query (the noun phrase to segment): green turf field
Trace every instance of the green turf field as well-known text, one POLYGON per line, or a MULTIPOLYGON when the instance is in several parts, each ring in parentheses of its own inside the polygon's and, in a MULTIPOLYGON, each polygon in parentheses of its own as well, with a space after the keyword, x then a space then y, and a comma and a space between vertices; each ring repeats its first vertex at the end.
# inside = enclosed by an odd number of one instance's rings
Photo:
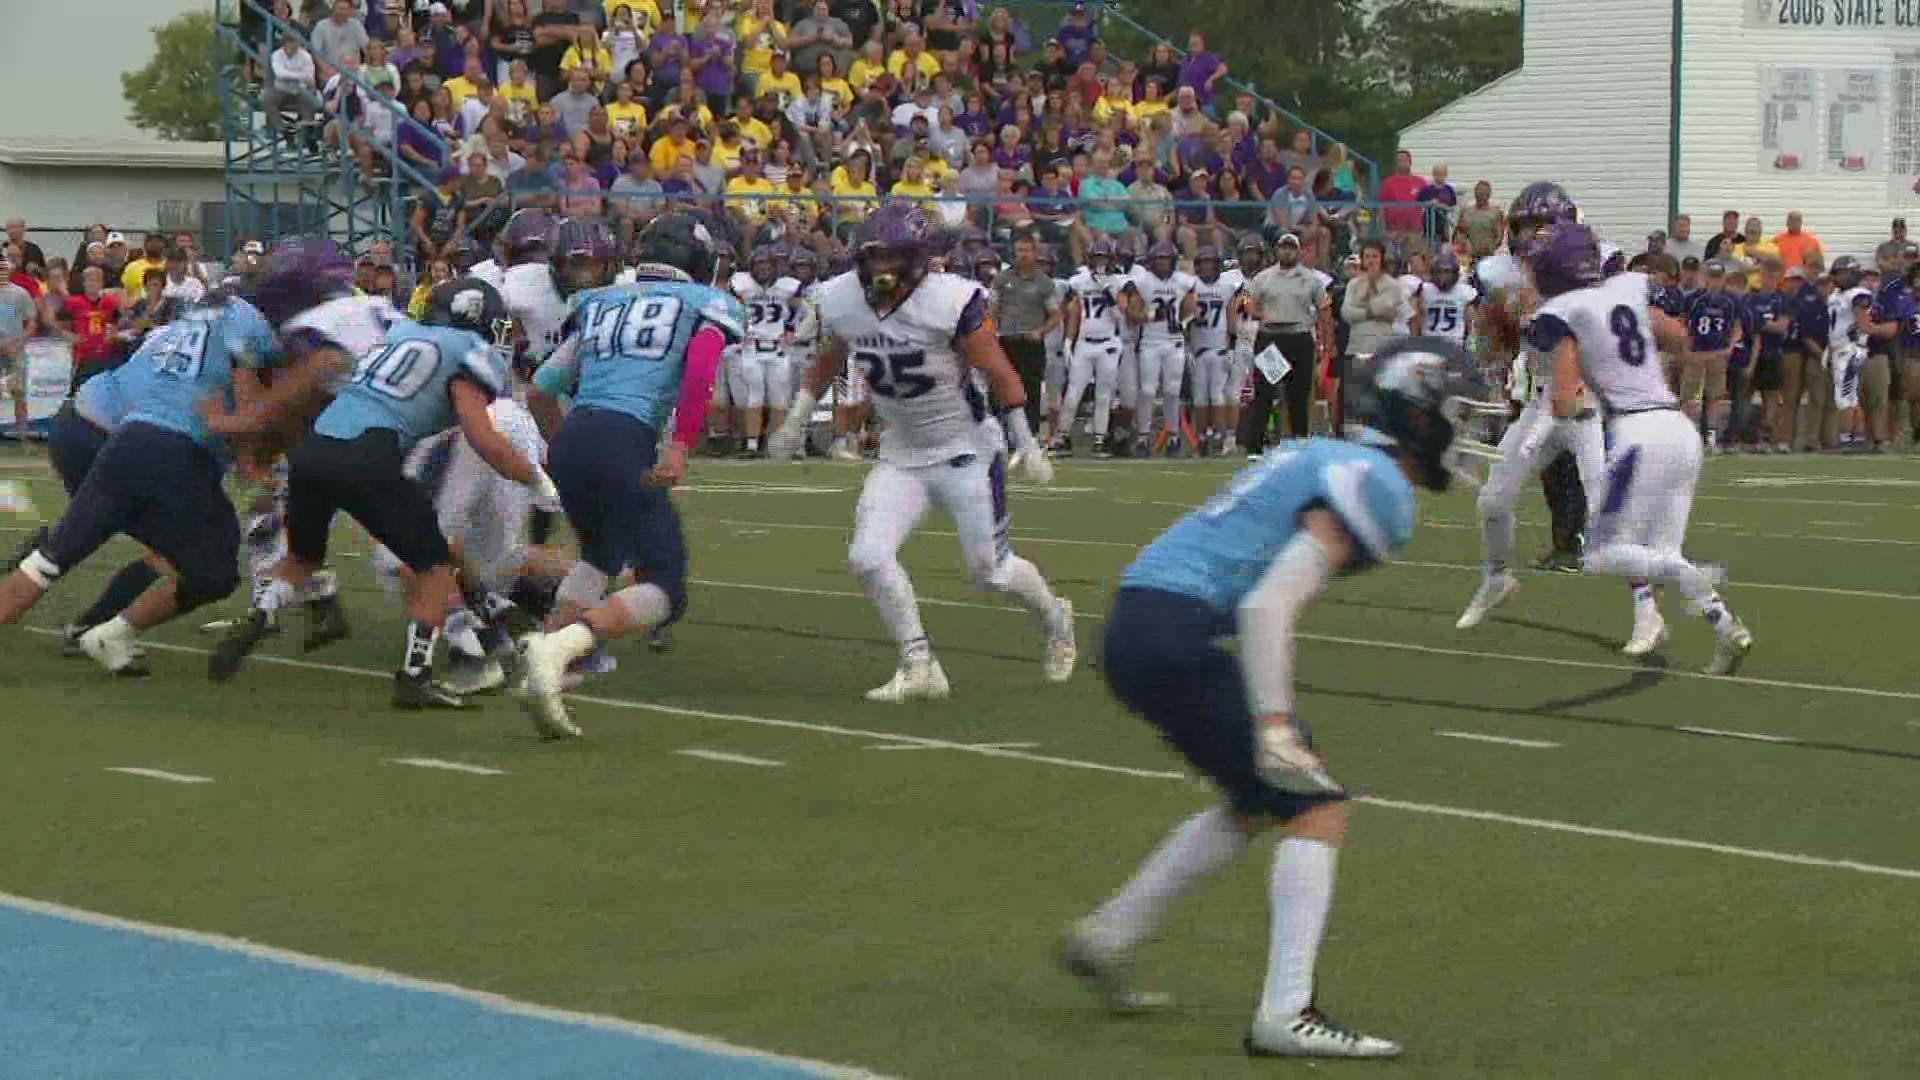
MULTIPOLYGON (((42 634, 0 630, 0 777, 9 825, 0 834, 0 890, 151 922, 211 931, 566 1008, 615 1014, 764 1049, 916 1077, 1240 1077, 1368 1067, 1247 1061, 1237 1051, 1265 959, 1265 850, 1189 905, 1141 959, 1143 981, 1179 999, 1164 1015, 1112 1020, 1049 962, 1058 930, 1114 888, 1165 830, 1207 800, 1142 724, 1113 707, 1092 662, 1113 581, 1134 550, 1218 483, 1225 466, 1064 463, 1052 492, 1015 494, 1015 541, 1080 608, 1083 668, 1065 688, 1043 683, 1038 631, 965 583, 946 523, 934 520, 904 552, 955 695, 926 707, 869 706, 860 694, 890 674, 893 648, 842 562, 860 469, 698 463, 680 500, 694 554, 693 609, 664 657, 633 643, 576 708, 585 741, 539 743, 508 698, 463 713, 400 715, 385 707, 400 625, 351 543, 341 551, 357 635, 307 663, 281 642, 226 688, 204 681, 204 633, 171 627, 150 682, 113 684, 46 636, 125 555, 116 547, 65 583, 31 618, 42 634), (128 766, 212 778, 183 785, 105 770, 128 766), (424 757, 496 770, 491 776, 392 763, 424 757)), ((1731 564, 1730 600, 1758 637, 1741 678, 1702 678, 1711 633, 1666 599, 1674 637, 1662 661, 1637 667, 1614 654, 1631 616, 1618 582, 1538 574, 1479 632, 1451 629, 1473 586, 1479 539, 1470 495, 1429 498, 1414 546, 1396 566, 1336 584, 1306 617, 1300 706, 1339 777, 1374 797, 1357 810, 1321 971, 1320 1001, 1337 1017, 1406 1042, 1400 1077, 1649 1078, 1911 1077, 1920 1072, 1920 1027, 1912 1023, 1920 881, 1920 684, 1909 634, 1920 611, 1920 461, 1797 457, 1711 460, 1689 550, 1731 564)), ((1528 498, 1520 548, 1544 545, 1543 506, 1528 498)), ((11 455, 0 476, 39 477, 36 462, 11 455)), ((35 481, 44 514, 58 487, 35 481)))

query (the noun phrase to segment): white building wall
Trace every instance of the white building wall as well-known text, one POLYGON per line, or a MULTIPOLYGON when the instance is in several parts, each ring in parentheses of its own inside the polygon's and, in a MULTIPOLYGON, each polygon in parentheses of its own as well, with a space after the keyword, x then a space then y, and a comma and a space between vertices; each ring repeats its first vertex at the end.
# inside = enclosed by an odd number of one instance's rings
POLYGON ((1671 0, 1623 0, 1602 4, 1584 0, 1527 0, 1524 6, 1524 59, 1522 68, 1441 109, 1402 132, 1400 145, 1414 153, 1416 171, 1425 174, 1436 161, 1448 164, 1451 181, 1466 195, 1477 180, 1489 179, 1502 206, 1530 181, 1546 179, 1562 183, 1582 206, 1586 219, 1606 236, 1628 247, 1665 220, 1668 171, 1671 0))
MULTIPOLYGON (((6 217, 23 216, 34 230, 83 229, 96 221, 124 231, 143 230, 158 224, 157 203, 164 200, 192 202, 196 219, 200 203, 222 201, 225 191, 222 170, 217 166, 206 168, 127 168, 26 166, 0 164, 0 205, 6 217)), ((71 244, 60 254, 70 254, 71 244)))
MULTIPOLYGON (((1761 168, 1760 66, 1771 65, 1828 69, 1846 67, 1886 69, 1883 112, 1890 127, 1894 116, 1891 69, 1895 51, 1920 52, 1920 28, 1885 25, 1854 29, 1833 24, 1834 0, 1803 7, 1802 0, 1790 0, 1794 10, 1820 13, 1822 24, 1781 29, 1777 23, 1781 0, 1763 0, 1754 9, 1774 16, 1766 28, 1749 24, 1747 7, 1756 0, 1684 0, 1680 208, 1693 216, 1696 239, 1712 235, 1726 209, 1762 217, 1768 235, 1782 229, 1790 209, 1804 213, 1807 229, 1819 236, 1830 257, 1841 254, 1870 255, 1874 244, 1884 239, 1897 208, 1916 205, 1911 196, 1895 198, 1884 158, 1881 171, 1857 176, 1807 169, 1795 174, 1774 172, 1761 168)), ((1891 21, 1894 4, 1889 0, 1866 0, 1891 21)), ((1818 128, 1823 142, 1828 131, 1823 115, 1818 128)))

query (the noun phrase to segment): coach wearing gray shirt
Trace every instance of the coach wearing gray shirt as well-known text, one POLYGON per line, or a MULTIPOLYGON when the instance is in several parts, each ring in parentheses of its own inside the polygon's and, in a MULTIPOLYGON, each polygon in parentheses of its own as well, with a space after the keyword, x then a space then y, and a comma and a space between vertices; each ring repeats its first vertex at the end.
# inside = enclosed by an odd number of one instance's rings
POLYGON ((1242 413, 1238 439, 1251 457, 1262 453, 1276 394, 1285 398, 1288 435, 1295 438, 1307 437, 1317 354, 1315 333, 1328 302, 1327 288, 1315 270, 1300 263, 1301 249, 1298 237, 1288 232, 1279 238, 1275 252, 1276 264, 1260 271, 1244 285, 1260 324, 1254 347, 1256 356, 1270 346, 1279 349, 1291 368, 1277 385, 1254 369, 1254 403, 1242 413))
POLYGON ((1038 264, 1036 240, 1030 233, 1023 233, 1014 241, 1014 262, 993 278, 992 295, 1000 343, 1020 377, 1027 396, 1026 412, 1031 430, 1039 431, 1041 420, 1041 384, 1045 368, 1045 338, 1063 319, 1054 279, 1038 264))
POLYGON ((26 445, 29 431, 25 345, 28 337, 38 325, 37 305, 29 293, 8 279, 14 268, 8 256, 0 253, 0 396, 12 398, 17 436, 22 446, 26 445))

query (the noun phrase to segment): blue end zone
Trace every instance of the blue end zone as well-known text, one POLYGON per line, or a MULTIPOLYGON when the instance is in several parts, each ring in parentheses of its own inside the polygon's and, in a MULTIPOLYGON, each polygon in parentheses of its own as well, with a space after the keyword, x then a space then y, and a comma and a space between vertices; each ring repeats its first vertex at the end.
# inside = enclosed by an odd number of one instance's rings
POLYGON ((853 1074, 853 1070, 775 1057, 605 1018, 564 1013, 213 937, 132 924, 0 896, 0 1075, 141 1080, 256 1080, 261 1077, 439 1080, 673 1077, 754 1080, 853 1074))

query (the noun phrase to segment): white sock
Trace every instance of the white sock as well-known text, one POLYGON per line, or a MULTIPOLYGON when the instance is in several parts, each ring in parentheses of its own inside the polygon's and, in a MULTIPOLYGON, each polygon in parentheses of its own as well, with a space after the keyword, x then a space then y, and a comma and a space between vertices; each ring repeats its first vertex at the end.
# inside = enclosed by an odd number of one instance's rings
POLYGON ((569 664, 593 651, 597 642, 590 626, 583 622, 576 622, 549 635, 559 646, 563 654, 564 662, 569 664))
POLYGON ((912 659, 927 652, 926 636, 911 581, 896 560, 861 578, 864 591, 877 608, 900 649, 903 659, 912 659))
POLYGON ((1229 810, 1215 806, 1180 823, 1147 857, 1130 880, 1089 918, 1088 930, 1096 947, 1124 955, 1152 936, 1173 902, 1187 895, 1247 850, 1248 837, 1235 826, 1229 810))
POLYGON ((1516 530, 1514 514, 1509 510, 1491 510, 1483 513, 1482 528, 1486 562, 1489 575, 1504 570, 1512 552, 1516 530))
POLYGON ((1060 604, 1037 567, 1025 559, 1010 555, 1004 562, 996 590, 1017 599, 1035 619, 1050 639, 1062 636, 1060 604))
POLYGON ((1312 1002, 1314 967, 1332 901, 1336 849, 1319 841, 1287 836, 1275 848, 1270 887, 1270 942, 1269 965, 1257 1019, 1264 1021, 1289 1021, 1312 1002))
POLYGON ((1709 575, 1677 551, 1664 551, 1644 545, 1617 543, 1589 551, 1585 562, 1593 572, 1623 577, 1647 579, 1673 587, 1686 599, 1690 611, 1705 615, 1709 622, 1718 623, 1725 609, 1714 589, 1709 575))

